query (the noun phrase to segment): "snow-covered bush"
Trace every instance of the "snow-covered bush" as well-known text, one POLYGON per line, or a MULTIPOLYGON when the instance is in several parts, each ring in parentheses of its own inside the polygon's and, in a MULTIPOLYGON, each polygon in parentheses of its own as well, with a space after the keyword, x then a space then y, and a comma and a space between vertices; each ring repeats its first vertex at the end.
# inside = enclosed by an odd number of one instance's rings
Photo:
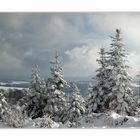
POLYGON ((24 123, 25 113, 24 115, 22 109, 18 106, 12 106, 12 105, 7 103, 6 99, 2 93, 0 93, 0 116, 2 121, 8 125, 12 127, 22 127, 23 121, 24 123))
MULTIPOLYGON (((124 126, 122 125, 127 125, 127 123, 131 117, 126 116, 122 116, 114 112, 110 112, 108 113, 94 113, 88 114, 83 117, 81 117, 77 120, 76 127, 81 128, 120 128, 124 126)), ((133 121, 131 125, 133 126, 133 123, 136 123, 133 121)))
POLYGON ((2 118, 3 122, 4 122, 11 127, 16 127, 14 128, 22 127, 23 124, 25 120, 26 116, 27 115, 23 114, 22 108, 18 106, 14 106, 10 108, 9 108, 6 113, 3 114, 2 118))
POLYGON ((40 128, 55 128, 59 127, 59 124, 53 121, 48 114, 44 115, 40 120, 41 121, 37 121, 35 122, 35 126, 36 126, 40 128))
POLYGON ((50 117, 46 117, 44 119, 43 117, 41 124, 40 125, 41 129, 42 127, 45 128, 52 128, 52 126, 54 122, 55 121, 52 121, 50 117))

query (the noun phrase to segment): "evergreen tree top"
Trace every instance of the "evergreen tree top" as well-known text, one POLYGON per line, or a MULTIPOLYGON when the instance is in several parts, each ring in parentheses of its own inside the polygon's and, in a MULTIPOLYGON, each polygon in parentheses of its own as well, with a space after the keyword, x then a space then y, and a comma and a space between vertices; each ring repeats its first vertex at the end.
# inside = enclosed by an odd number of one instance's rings
POLYGON ((73 82, 71 86, 72 88, 72 93, 76 94, 80 94, 80 92, 76 84, 74 83, 73 82))
POLYGON ((39 68, 37 64, 35 64, 32 69, 32 77, 35 76, 35 75, 40 77, 40 72, 39 68))
POLYGON ((116 29, 116 32, 115 37, 112 37, 111 35, 112 41, 111 46, 113 47, 117 46, 115 47, 121 48, 123 48, 121 47, 125 45, 120 42, 122 41, 121 34, 121 30, 120 29, 116 29))
POLYGON ((106 58, 107 59, 106 53, 107 54, 105 50, 105 48, 101 47, 99 52, 97 53, 100 55, 100 59, 96 59, 96 61, 102 66, 100 67, 105 67, 106 65, 106 60, 107 62, 106 58))
POLYGON ((54 59, 54 61, 50 61, 51 64, 53 64, 55 69, 61 68, 59 66, 59 65, 61 62, 59 60, 60 55, 59 55, 57 51, 56 51, 54 59))
POLYGON ((66 87, 69 87, 69 84, 65 81, 63 73, 63 69, 64 68, 60 67, 59 63, 60 64, 58 52, 55 53, 55 58, 54 56, 55 60, 54 61, 50 61, 50 62, 53 66, 50 68, 52 76, 53 76, 53 82, 56 84, 57 88, 58 89, 66 87))
POLYGON ((31 85, 30 89, 34 90, 38 92, 40 91, 40 87, 42 84, 42 80, 40 75, 40 71, 39 68, 37 64, 35 64, 32 69, 31 80, 31 85))

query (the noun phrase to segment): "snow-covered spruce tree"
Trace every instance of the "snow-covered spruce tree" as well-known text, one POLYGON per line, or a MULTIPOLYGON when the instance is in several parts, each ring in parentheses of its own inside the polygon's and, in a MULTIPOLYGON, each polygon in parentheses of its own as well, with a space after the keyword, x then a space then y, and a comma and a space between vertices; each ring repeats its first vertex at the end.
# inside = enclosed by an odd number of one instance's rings
POLYGON ((4 114, 9 110, 9 106, 7 102, 5 97, 4 97, 3 93, 0 93, 0 119, 2 119, 4 114))
POLYGON ((121 30, 117 29, 116 28, 116 33, 115 37, 111 37, 112 41, 110 50, 108 53, 109 57, 108 64, 108 69, 110 69, 109 77, 108 80, 109 92, 105 98, 106 106, 108 109, 116 111, 118 113, 126 114, 130 115, 134 115, 134 101, 132 96, 131 83, 131 78, 128 73, 127 70, 129 68, 126 64, 126 56, 124 52, 122 40, 121 35, 121 30))
POLYGON ((69 85, 64 79, 63 70, 60 66, 59 56, 57 52, 56 51, 55 60, 50 62, 52 65, 51 69, 49 70, 51 70, 52 78, 49 79, 47 83, 47 87, 48 99, 47 104, 44 110, 44 112, 48 113, 54 121, 61 121, 61 118, 63 118, 64 111, 64 107, 65 109, 67 102, 66 104, 65 93, 63 91, 64 88, 69 87, 69 85))
POLYGON ((71 123, 76 122, 77 119, 81 116, 85 114, 86 110, 84 98, 80 95, 80 92, 78 88, 75 83, 72 83, 71 87, 72 89, 71 97, 70 95, 69 98, 68 109, 66 111, 66 116, 64 116, 63 120, 71 122, 71 123))
POLYGON ((100 59, 97 59, 97 61, 99 65, 99 67, 97 71, 95 72, 97 72, 96 77, 96 81, 97 81, 95 85, 93 86, 90 85, 88 90, 89 96, 88 94, 87 105, 88 111, 89 113, 96 112, 102 112, 105 108, 105 101, 104 99, 106 95, 108 92, 108 87, 107 83, 108 75, 109 71, 107 67, 107 61, 108 63, 106 53, 104 48, 101 48, 99 54, 100 55, 100 59))
POLYGON ((40 87, 42 83, 41 77, 40 76, 40 72, 37 64, 35 64, 32 70, 31 81, 31 85, 30 89, 34 91, 32 92, 40 92, 41 88, 40 90, 40 87))
POLYGON ((88 88, 88 97, 91 97, 93 92, 93 84, 91 83, 89 83, 88 88))
POLYGON ((137 78, 138 90, 139 90, 138 94, 140 97, 140 71, 138 75, 137 73, 137 77, 135 78, 137 78))
POLYGON ((60 65, 61 61, 60 63, 58 52, 56 52, 55 59, 56 60, 49 62, 54 66, 52 66, 50 70, 51 70, 51 73, 53 78, 52 78, 54 85, 55 83, 56 89, 58 89, 59 90, 63 88, 69 87, 69 84, 64 80, 63 69, 64 68, 60 67, 60 65))
POLYGON ((47 96, 45 80, 43 80, 41 79, 39 70, 38 65, 35 65, 32 71, 31 82, 31 86, 29 92, 30 94, 27 96, 22 100, 21 101, 23 104, 25 101, 25 104, 21 105, 24 107, 27 114, 27 115, 33 119, 40 117, 42 117, 44 114, 44 109, 46 105, 47 101, 47 96))
MULTIPOLYGON (((93 84, 91 83, 89 83, 87 91, 87 95, 85 99, 86 107, 86 111, 87 109, 86 113, 90 113, 89 112, 91 113, 92 112, 91 107, 92 109, 91 102, 89 104, 89 102, 91 99, 93 95, 93 84)), ((92 98, 92 100, 93 100, 93 99, 92 98)))
POLYGON ((139 74, 136 76, 137 80, 137 84, 138 86, 134 88, 137 88, 136 93, 134 96, 134 100, 135 100, 136 107, 138 107, 140 111, 140 71, 139 74))

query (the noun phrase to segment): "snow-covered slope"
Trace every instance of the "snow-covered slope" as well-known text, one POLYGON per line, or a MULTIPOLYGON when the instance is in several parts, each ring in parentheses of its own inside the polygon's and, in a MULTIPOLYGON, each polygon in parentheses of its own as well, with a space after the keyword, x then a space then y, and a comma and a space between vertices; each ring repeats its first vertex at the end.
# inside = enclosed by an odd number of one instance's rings
MULTIPOLYGON (((58 128, 63 125, 60 123, 60 124, 55 122, 48 118, 47 119, 49 120, 45 120, 45 121, 44 123, 44 118, 38 118, 33 120, 29 118, 30 119, 26 119, 22 127, 23 128, 58 128)), ((0 122, 0 128, 12 128, 14 127, 10 126, 7 124, 1 121, 0 122)))
MULTIPOLYGON (((140 118, 133 117, 127 116, 122 116, 117 114, 113 112, 109 114, 101 113, 93 113, 89 115, 80 118, 74 127, 75 128, 140 128, 140 118)), ((38 118, 33 120, 31 119, 27 119, 24 123, 22 128, 55 128, 70 128, 69 126, 70 123, 68 122, 65 124, 55 122, 51 120, 47 120, 50 124, 49 123, 50 127, 42 127, 43 119, 44 118, 38 118)), ((0 122, 0 128, 13 128, 9 126, 2 122, 0 122)))
POLYGON ((101 113, 97 113, 99 114, 94 113, 86 116, 82 118, 79 118, 79 120, 77 124, 77 127, 80 128, 140 128, 140 118, 138 118, 127 116, 122 116, 117 114, 113 112, 109 114, 101 113))

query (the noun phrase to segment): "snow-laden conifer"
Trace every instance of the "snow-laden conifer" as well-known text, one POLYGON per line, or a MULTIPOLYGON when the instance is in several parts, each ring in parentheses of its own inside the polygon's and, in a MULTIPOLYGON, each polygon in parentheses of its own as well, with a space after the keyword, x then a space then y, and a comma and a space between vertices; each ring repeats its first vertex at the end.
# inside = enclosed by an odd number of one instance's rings
POLYGON ((54 61, 50 61, 50 62, 52 65, 52 67, 50 68, 52 76, 52 80, 56 87, 56 89, 60 90, 61 89, 68 87, 69 87, 69 85, 64 78, 63 71, 63 69, 60 65, 61 61, 60 63, 59 57, 61 57, 57 54, 59 53, 57 51, 55 55, 55 60, 54 61))
POLYGON ((52 65, 51 69, 49 70, 51 70, 52 78, 49 79, 47 83, 47 87, 48 99, 47 104, 44 110, 44 111, 50 115, 51 115, 52 119, 56 121, 60 121, 63 117, 64 111, 65 108, 67 103, 66 104, 65 94, 63 90, 64 89, 67 87, 69 87, 68 83, 64 80, 63 70, 61 66, 60 68, 60 64, 59 57, 58 53, 56 53, 55 58, 55 60, 50 62, 52 65))
POLYGON ((134 114, 134 101, 132 96, 131 83, 131 78, 128 73, 127 71, 129 67, 126 64, 126 56, 123 48, 124 44, 122 43, 121 30, 117 29, 116 28, 116 33, 115 37, 111 37, 112 41, 110 51, 108 52, 109 58, 108 63, 108 67, 110 70, 108 82, 108 85, 110 89, 110 92, 107 94, 106 99, 106 103, 108 108, 112 110, 114 110, 119 113, 126 113, 130 115, 134 114))
POLYGON ((39 65, 35 64, 32 70, 31 81, 31 85, 30 89, 34 92, 40 92, 41 88, 42 82, 40 75, 40 71, 38 66, 39 65))
POLYGON ((137 95, 140 96, 140 71, 136 76, 137 79, 138 91, 137 95))
POLYGON ((4 95, 2 94, 4 93, 0 93, 0 116, 1 120, 3 116, 9 109, 9 106, 4 95))
POLYGON ((101 48, 99 53, 100 57, 100 59, 97 59, 97 61, 99 65, 99 67, 97 71, 95 72, 97 72, 96 76, 95 80, 96 78, 96 84, 93 86, 90 85, 88 91, 89 93, 87 103, 88 111, 89 113, 94 112, 102 112, 104 110, 105 106, 105 99, 104 99, 106 95, 108 92, 108 84, 107 86, 108 72, 109 72, 107 66, 107 58, 106 53, 104 48, 101 48))
POLYGON ((84 99, 80 94, 80 92, 78 88, 75 83, 72 83, 71 89, 72 87, 72 92, 70 96, 69 95, 68 107, 66 111, 66 116, 63 118, 65 121, 76 122, 76 121, 79 117, 84 115, 86 112, 85 102, 84 99))
POLYGON ((35 65, 33 68, 31 78, 31 86, 29 92, 30 94, 28 95, 19 102, 22 102, 22 107, 24 107, 27 114, 27 115, 33 119, 37 118, 38 117, 42 117, 44 114, 44 109, 46 105, 47 101, 47 94, 46 83, 44 79, 41 79, 40 72, 38 66, 39 65, 35 65))

